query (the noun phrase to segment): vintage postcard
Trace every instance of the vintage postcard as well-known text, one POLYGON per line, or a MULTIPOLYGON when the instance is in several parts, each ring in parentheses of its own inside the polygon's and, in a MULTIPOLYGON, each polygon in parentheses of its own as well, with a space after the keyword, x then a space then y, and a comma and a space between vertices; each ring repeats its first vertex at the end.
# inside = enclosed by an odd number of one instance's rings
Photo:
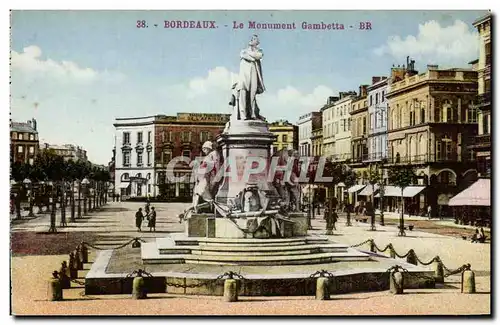
POLYGON ((10 181, 11 313, 16 316, 37 315, 425 315, 491 316, 491 172, 492 12, 485 10, 439 11, 282 11, 12 10, 11 15, 10 86, 10 181))

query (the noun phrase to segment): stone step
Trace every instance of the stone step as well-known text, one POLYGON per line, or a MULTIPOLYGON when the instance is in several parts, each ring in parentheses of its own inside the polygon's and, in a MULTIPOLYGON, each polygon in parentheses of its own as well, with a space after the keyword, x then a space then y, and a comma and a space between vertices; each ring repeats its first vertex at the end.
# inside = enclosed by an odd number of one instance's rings
POLYGON ((297 254, 295 255, 325 252, 347 252, 347 246, 340 244, 303 244, 305 245, 273 246, 224 246, 201 245, 197 246, 177 246, 161 248, 159 249, 160 255, 169 254, 185 254, 214 255, 233 255, 237 254, 246 255, 266 255, 270 256, 289 255, 297 254))
POLYGON ((178 235, 169 237, 174 241, 177 246, 207 245, 220 246, 241 246, 250 245, 255 247, 270 246, 302 245, 316 243, 328 243, 328 238, 324 237, 312 237, 282 238, 259 239, 249 238, 221 238, 187 237, 178 235))
POLYGON ((141 256, 144 264, 175 264, 182 263, 205 264, 232 265, 294 265, 305 264, 324 263, 342 261, 361 261, 370 259, 370 255, 349 248, 346 252, 315 253, 300 255, 262 256, 248 256, 239 254, 227 255, 210 255, 188 254, 178 254, 160 255, 155 243, 146 243, 142 245, 141 256))

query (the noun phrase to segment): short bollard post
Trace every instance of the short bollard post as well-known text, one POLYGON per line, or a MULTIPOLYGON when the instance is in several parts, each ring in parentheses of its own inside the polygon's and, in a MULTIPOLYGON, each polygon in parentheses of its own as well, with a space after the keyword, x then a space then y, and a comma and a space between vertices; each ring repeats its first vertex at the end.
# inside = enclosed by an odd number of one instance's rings
POLYGON ((82 263, 88 263, 88 249, 84 243, 82 242, 80 245, 80 254, 82 263))
POLYGON ((418 260, 417 262, 416 254, 413 249, 411 249, 408 254, 406 260, 407 263, 415 265, 418 265, 418 260))
POLYGON ((69 267, 70 279, 72 280, 77 278, 78 276, 78 271, 76 267, 75 266, 75 260, 73 252, 72 251, 69 255, 69 267))
POLYGON ((392 247, 392 243, 389 248, 390 252, 390 257, 394 259, 396 258, 396 252, 393 246, 392 247))
POLYGON ((75 268, 78 270, 83 270, 83 264, 80 258, 80 250, 78 247, 75 251, 74 255, 75 259, 75 268))
POLYGON ((470 270, 470 266, 469 264, 468 269, 465 269, 462 273, 462 281, 461 292, 467 294, 469 294, 476 293, 475 280, 475 276, 474 271, 470 270))
POLYGON ((370 252, 376 253, 376 249, 375 244, 373 240, 371 240, 370 243, 370 252))
POLYGON ((69 272, 69 270, 67 266, 66 261, 63 261, 61 265, 61 267, 59 271, 59 277, 62 289, 69 289, 71 286, 69 272))
POLYGON ((237 283, 237 279, 225 279, 224 286, 224 301, 227 302, 234 302, 238 301, 237 283))
POLYGON ((145 285, 144 279, 140 274, 133 279, 132 297, 135 299, 146 299, 147 295, 145 285))
POLYGON ((399 270, 397 267, 396 270, 393 271, 389 274, 390 292, 394 294, 403 294, 404 283, 403 279, 403 275, 399 270))
POLYGON ((444 282, 444 271, 442 263, 439 259, 435 259, 432 264, 432 268, 434 272, 434 277, 436 285, 437 284, 443 284, 444 282))
POLYGON ((63 300, 63 293, 61 283, 59 277, 58 271, 54 271, 52 274, 52 278, 50 279, 48 284, 49 288, 48 293, 48 300, 51 301, 59 301, 63 300))
POLYGON ((323 277, 318 277, 316 281, 316 300, 328 300, 330 299, 329 286, 328 288, 329 282, 329 278, 323 277))

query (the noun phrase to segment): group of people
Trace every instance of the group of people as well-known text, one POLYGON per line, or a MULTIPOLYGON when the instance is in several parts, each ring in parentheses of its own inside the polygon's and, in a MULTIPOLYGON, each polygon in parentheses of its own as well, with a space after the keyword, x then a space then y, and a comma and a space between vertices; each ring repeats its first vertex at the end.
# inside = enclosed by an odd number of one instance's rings
POLYGON ((149 227, 149 231, 151 232, 151 231, 155 232, 156 231, 155 227, 156 223, 156 212, 154 207, 150 207, 150 203, 148 202, 147 202, 143 214, 142 208, 139 208, 135 215, 136 227, 137 227, 139 232, 142 232, 141 228, 142 224, 145 219, 148 221, 147 227, 149 227))

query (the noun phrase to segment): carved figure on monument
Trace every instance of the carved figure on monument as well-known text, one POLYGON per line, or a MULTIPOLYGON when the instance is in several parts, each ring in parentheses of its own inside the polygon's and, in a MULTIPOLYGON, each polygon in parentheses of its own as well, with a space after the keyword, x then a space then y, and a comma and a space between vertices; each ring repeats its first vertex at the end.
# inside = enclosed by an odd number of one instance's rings
POLYGON ((239 114, 236 119, 251 120, 264 119, 260 116, 258 106, 256 100, 256 95, 264 92, 265 90, 263 79, 261 61, 263 54, 262 50, 258 47, 260 43, 257 35, 253 35, 249 43, 247 48, 243 49, 240 54, 240 66, 239 79, 234 88, 237 93, 238 102, 236 103, 239 114))
POLYGON ((277 170, 273 182, 274 187, 276 188, 281 198, 282 205, 289 211, 299 211, 299 206, 300 186, 298 181, 300 173, 299 153, 295 150, 283 149, 276 152, 273 157, 278 157, 278 162, 277 167, 283 168, 287 166, 290 160, 293 160, 289 178, 285 179, 287 172, 282 170, 277 170))
POLYGON ((198 170, 194 170, 196 181, 193 193, 193 202, 192 206, 195 212, 197 212, 201 200, 208 202, 212 202, 218 189, 218 181, 216 178, 218 172, 221 166, 221 160, 218 151, 214 149, 212 142, 206 141, 202 147, 202 152, 206 155, 200 165, 198 170))

